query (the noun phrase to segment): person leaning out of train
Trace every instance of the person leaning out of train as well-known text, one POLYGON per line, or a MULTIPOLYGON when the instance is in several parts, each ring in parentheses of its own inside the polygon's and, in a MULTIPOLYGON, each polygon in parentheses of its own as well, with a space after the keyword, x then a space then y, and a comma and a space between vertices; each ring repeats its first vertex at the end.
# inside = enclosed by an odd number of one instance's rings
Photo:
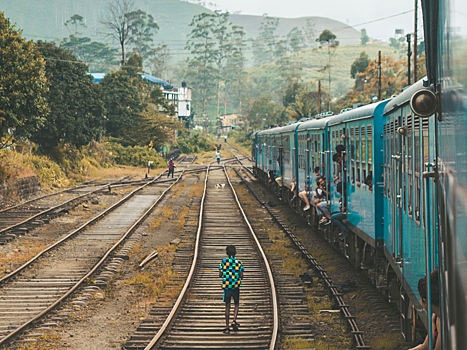
MULTIPOLYGON (((441 336, 439 333, 441 329, 440 320, 439 292, 438 269, 434 269, 430 274, 430 278, 432 306, 432 341, 434 346, 433 349, 436 350, 441 350, 441 336)), ((422 305, 425 310, 428 310, 428 306, 427 299, 428 301, 427 280, 427 275, 419 280, 418 285, 418 289, 420 296, 422 305)), ((429 339, 428 334, 423 343, 415 347, 408 349, 411 350, 429 350, 429 339)))

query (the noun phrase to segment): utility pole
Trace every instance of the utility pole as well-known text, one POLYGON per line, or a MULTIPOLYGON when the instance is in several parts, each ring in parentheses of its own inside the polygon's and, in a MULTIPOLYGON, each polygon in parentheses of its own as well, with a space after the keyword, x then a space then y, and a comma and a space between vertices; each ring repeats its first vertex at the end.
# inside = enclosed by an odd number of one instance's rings
POLYGON ((408 58, 408 84, 410 87, 411 83, 411 53, 412 55, 411 48, 411 35, 410 33, 406 35, 408 46, 408 50, 407 54, 408 58))
POLYGON ((321 80, 319 80, 318 83, 318 114, 321 114, 321 80))
POLYGON ((413 72, 414 78, 414 83, 417 82, 417 37, 418 17, 418 0, 415 0, 414 15, 414 35, 413 44, 414 60, 413 58, 414 66, 414 74, 413 72))
POLYGON ((378 101, 381 101, 382 93, 382 76, 381 57, 381 51, 382 50, 378 51, 378 101))

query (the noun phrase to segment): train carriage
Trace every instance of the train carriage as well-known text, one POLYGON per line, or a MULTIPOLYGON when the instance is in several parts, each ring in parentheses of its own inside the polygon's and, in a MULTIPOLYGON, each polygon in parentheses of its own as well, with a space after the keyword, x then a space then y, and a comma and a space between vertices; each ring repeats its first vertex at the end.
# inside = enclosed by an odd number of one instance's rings
MULTIPOLYGON (((421 118, 413 113, 410 106, 410 99, 418 91, 423 89, 424 78, 407 89, 387 104, 384 112, 385 116, 383 137, 384 145, 384 217, 385 221, 384 240, 384 250, 388 260, 391 264, 388 285, 395 287, 389 290, 392 298, 396 298, 400 295, 399 303, 402 320, 402 330, 407 340, 411 338, 412 318, 411 306, 414 302, 419 310, 423 309, 418 302, 417 281, 426 274, 427 256, 430 257, 432 266, 437 265, 436 251, 427 249, 430 240, 433 244, 437 239, 436 229, 437 225, 437 217, 436 206, 437 201, 434 180, 426 175, 435 158, 434 122, 426 118, 421 118)), ((427 319, 426 314, 422 313, 422 319, 427 326, 427 319)))
POLYGON ((303 189, 307 181, 306 180, 308 176, 312 178, 315 167, 319 167, 321 174, 326 175, 326 165, 329 161, 329 151, 327 147, 327 122, 330 118, 324 118, 320 119, 315 119, 301 123, 298 128, 297 132, 298 138, 298 165, 297 170, 298 176, 296 180, 300 189, 303 189))
MULTIPOLYGON (((435 161, 431 162, 427 174, 436 184, 439 213, 439 237, 438 242, 429 241, 428 249, 439 250, 439 266, 428 259, 427 266, 428 271, 435 267, 439 267, 441 284, 441 291, 442 349, 464 349, 467 343, 467 169, 467 115, 466 108, 467 102, 465 90, 467 86, 467 22, 465 17, 467 12, 467 3, 463 1, 446 0, 444 1, 422 1, 424 22, 431 24, 425 26, 427 74, 427 90, 414 96, 411 103, 414 110, 436 126, 433 143, 437 146, 435 161)), ((428 294, 429 306, 432 297, 428 294)))
POLYGON ((279 154, 278 158, 281 168, 281 175, 283 184, 285 187, 290 189, 290 185, 297 177, 298 151, 298 145, 297 130, 300 123, 294 123, 280 128, 275 131, 280 135, 282 146, 281 152, 279 154))
POLYGON ((266 176, 270 175, 274 178, 280 176, 281 171, 279 165, 277 161, 279 150, 282 147, 280 138, 272 129, 262 131, 255 133, 255 160, 256 168, 261 170, 265 177, 266 176))

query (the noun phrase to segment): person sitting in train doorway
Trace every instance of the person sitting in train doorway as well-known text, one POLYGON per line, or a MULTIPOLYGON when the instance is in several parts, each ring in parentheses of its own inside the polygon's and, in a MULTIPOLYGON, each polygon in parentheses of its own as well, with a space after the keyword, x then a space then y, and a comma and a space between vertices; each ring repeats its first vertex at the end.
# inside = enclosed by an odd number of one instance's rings
POLYGON ((309 176, 307 176, 305 180, 305 188, 303 191, 299 192, 299 196, 304 202, 305 204, 305 208, 304 206, 303 211, 306 211, 310 209, 311 208, 310 197, 311 199, 312 189, 312 178, 309 176))
POLYGON ((231 326, 234 331, 238 331, 240 325, 237 321, 238 311, 239 313, 240 291, 241 284, 243 277, 244 267, 241 261, 236 258, 236 248, 233 244, 226 247, 226 253, 227 257, 222 260, 219 266, 219 275, 222 279, 223 297, 223 301, 225 304, 225 324, 226 326, 223 331, 224 334, 230 334, 230 323, 229 325, 231 300, 233 297, 234 303, 234 311, 233 320, 231 326))
POLYGON ((331 223, 330 219, 331 213, 328 200, 327 199, 330 194, 326 187, 326 181, 325 177, 319 177, 317 180, 317 186, 315 191, 316 193, 316 198, 315 205, 318 210, 322 215, 322 217, 318 224, 322 225, 327 225, 331 223))
POLYGON ((271 184, 275 182, 275 171, 273 170, 269 170, 268 173, 268 183, 271 184))
POLYGON ((290 186, 290 191, 291 191, 293 195, 291 199, 291 203, 292 202, 297 198, 297 190, 295 178, 294 178, 291 183, 290 186))
POLYGON ((218 164, 220 164, 221 156, 219 149, 217 147, 216 152, 216 159, 218 164))
MULTIPOLYGON (((441 329, 440 318, 439 293, 439 289, 438 270, 436 269, 430 273, 430 284, 432 304, 432 341, 434 346, 433 349, 436 350, 441 350, 441 337, 439 333, 441 329)), ((426 311, 428 307, 427 275, 419 280, 418 285, 418 289, 420 296, 422 305, 426 311)), ((429 350, 429 339, 428 334, 423 343, 415 347, 408 349, 411 350, 429 350)))
POLYGON ((345 187, 343 193, 343 186, 342 182, 339 182, 336 187, 336 191, 341 195, 341 200, 340 211, 332 214, 330 218, 331 223, 336 226, 338 227, 341 232, 339 234, 339 240, 343 240, 347 237, 348 233, 348 229, 343 221, 347 219, 347 214, 345 204, 345 187))
POLYGON ((168 172, 167 176, 168 178, 171 174, 173 179, 174 175, 174 171, 175 165, 172 158, 171 157, 168 163, 168 172))

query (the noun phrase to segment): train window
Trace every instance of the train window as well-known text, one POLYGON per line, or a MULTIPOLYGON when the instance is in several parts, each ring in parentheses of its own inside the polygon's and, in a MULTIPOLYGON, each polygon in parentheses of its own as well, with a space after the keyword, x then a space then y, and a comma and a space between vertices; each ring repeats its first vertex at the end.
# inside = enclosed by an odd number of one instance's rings
POLYGON ((413 155, 414 167, 414 173, 413 177, 415 194, 414 192, 414 212, 413 214, 416 221, 420 221, 420 210, 421 200, 420 185, 421 173, 420 175, 421 167, 421 157, 420 120, 419 118, 414 118, 413 123, 414 130, 413 137, 414 137, 413 144, 413 149, 414 157, 413 155))
MULTIPOLYGON (((402 192, 401 205, 405 214, 407 211, 407 192, 408 188, 407 173, 409 148, 408 147, 407 139, 404 135, 400 135, 399 139, 401 143, 401 164, 400 162, 401 170, 400 168, 401 174, 401 182, 400 187, 402 188, 402 192)), ((400 126, 406 128, 407 122, 407 116, 401 116, 401 122, 400 126)))
POLYGON ((306 156, 305 156, 307 141, 308 135, 306 134, 300 134, 299 137, 299 141, 298 160, 299 164, 298 165, 299 169, 301 169, 305 170, 306 168, 306 156))
POLYGON ((426 164, 428 161, 429 163, 429 155, 428 146, 429 148, 428 141, 428 119, 423 119, 422 123, 423 141, 423 164, 426 164))
POLYGON ((317 143, 317 147, 315 155, 315 163, 318 163, 318 165, 320 161, 320 157, 321 153, 320 153, 323 149, 322 135, 318 134, 316 135, 317 143))
POLYGON ((368 173, 368 158, 367 151, 368 147, 367 134, 367 127, 362 127, 361 130, 361 141, 362 139, 361 148, 361 159, 363 175, 362 181, 365 179, 368 173))
MULTIPOLYGON (((372 172, 372 151, 373 153, 372 146, 373 148, 372 141, 373 136, 372 133, 372 126, 370 125, 368 125, 366 131, 367 142, 366 143, 367 161, 367 165, 368 173, 371 174, 372 172)), ((376 181, 378 181, 377 178, 376 181)))
POLYGON ((356 159, 356 168, 355 181, 359 181, 360 182, 363 180, 361 176, 362 164, 361 147, 362 143, 362 139, 361 128, 356 127, 358 128, 355 128, 356 134, 356 140, 355 145, 356 153, 355 151, 356 159))
POLYGON ((348 155, 350 162, 350 173, 349 175, 351 184, 354 184, 355 180, 355 167, 356 169, 355 162, 355 151, 354 153, 355 147, 355 128, 351 127, 353 128, 350 128, 350 138, 349 145, 350 151, 348 155))

